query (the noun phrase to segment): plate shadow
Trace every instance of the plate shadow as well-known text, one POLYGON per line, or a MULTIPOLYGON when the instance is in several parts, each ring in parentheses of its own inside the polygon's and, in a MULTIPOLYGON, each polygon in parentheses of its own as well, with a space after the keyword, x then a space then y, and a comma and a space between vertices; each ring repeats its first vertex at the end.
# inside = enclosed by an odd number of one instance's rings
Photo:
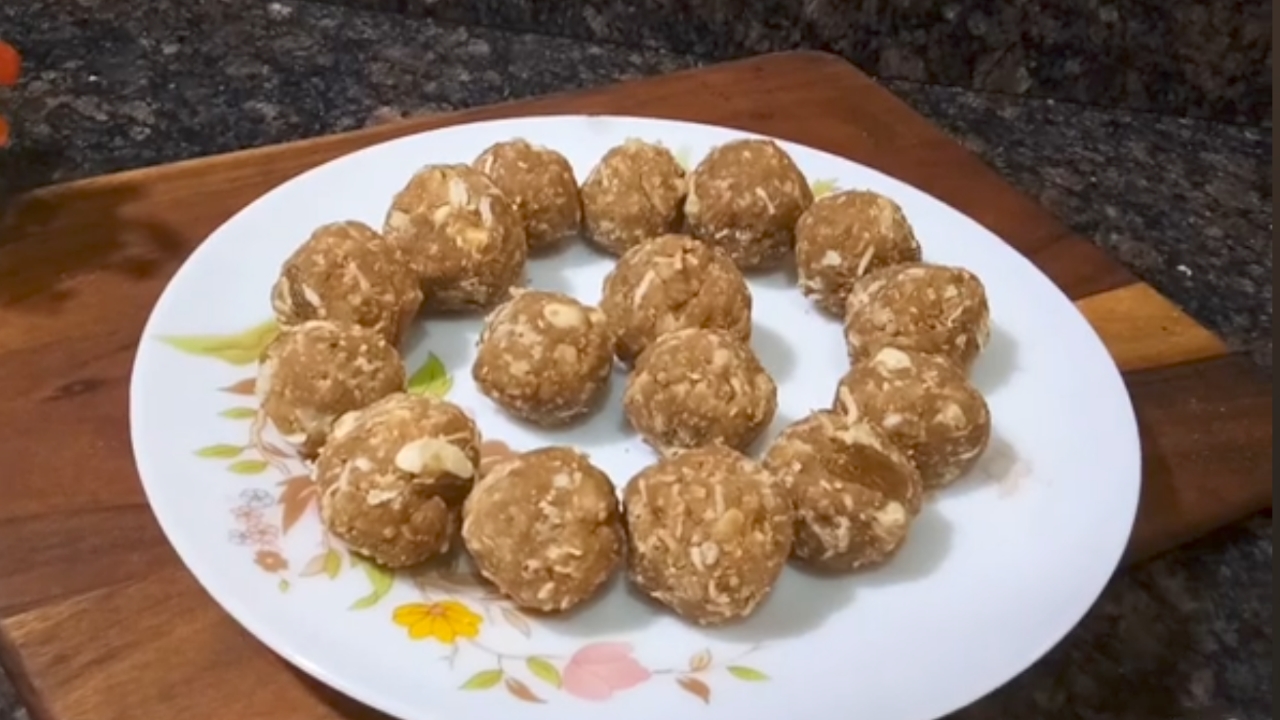
POLYGON ((780 386, 786 383, 794 373, 797 365, 797 357, 791 343, 774 329, 758 324, 753 324, 750 344, 760 361, 776 384, 780 386))
POLYGON ((992 325, 989 343, 977 360, 971 372, 971 382, 985 396, 989 396, 1005 384, 1017 372, 1017 342, 1012 335, 998 325, 992 325))

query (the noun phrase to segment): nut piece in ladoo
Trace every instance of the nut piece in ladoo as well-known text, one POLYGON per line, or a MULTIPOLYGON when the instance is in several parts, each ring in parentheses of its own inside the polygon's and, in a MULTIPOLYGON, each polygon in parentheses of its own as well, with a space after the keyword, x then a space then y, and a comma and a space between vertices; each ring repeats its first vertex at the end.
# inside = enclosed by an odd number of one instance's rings
POLYGON ((428 309, 456 311, 490 307, 506 297, 509 289, 522 283, 528 251, 522 221, 498 187, 483 173, 467 165, 429 165, 419 170, 394 197, 384 223, 386 237, 401 246, 421 277, 428 309))
POLYGON ((623 144, 608 151, 589 174, 581 189, 586 237, 600 248, 614 255, 620 255, 639 243, 662 234, 677 232, 681 226, 686 187, 685 172, 671 151, 661 145, 630 138, 623 144))
POLYGON ((801 215, 813 201, 812 192, 805 177, 788 154, 772 140, 744 139, 727 142, 714 148, 689 175, 688 192, 684 207, 686 223, 691 234, 698 239, 722 249, 742 269, 766 268, 777 264, 793 251, 795 226, 801 215))
POLYGON ((579 233, 582 219, 582 205, 579 188, 572 167, 566 158, 557 151, 530 143, 522 138, 493 144, 477 157, 472 166, 489 176, 507 198, 522 221, 527 244, 531 254, 551 249, 579 233))
POLYGON ((701 626, 719 625, 744 618, 755 612, 774 587, 792 547, 794 518, 786 489, 756 461, 723 446, 705 446, 655 463, 634 476, 625 487, 623 502, 628 534, 628 575, 635 586, 682 617, 701 626))
POLYGON ((855 282, 849 292, 845 313, 844 328, 850 359, 855 363, 873 356, 882 348, 888 346, 945 356, 967 372, 990 339, 990 312, 984 286, 973 273, 963 268, 924 263, 908 263, 888 267, 864 276, 855 282))
POLYGON ((849 571, 886 562, 901 546, 921 505, 923 490, 920 475, 908 457, 871 423, 851 420, 832 411, 817 411, 785 428, 766 453, 762 464, 788 489, 795 511, 795 540, 792 555, 814 567, 829 571, 849 571))
POLYGON ((721 330, 685 329, 661 336, 641 354, 628 380, 623 399, 625 414, 631 424, 651 446, 664 455, 709 444, 720 444, 740 450, 751 444, 772 420, 777 406, 777 387, 749 345, 721 330))
POLYGON ((601 589, 621 564, 625 541, 616 489, 608 477, 582 454, 567 447, 550 447, 515 455, 494 465, 477 484, 464 506, 462 538, 481 575, 521 608, 550 613, 566 611, 584 602, 601 589))
POLYGON ((285 329, 264 349, 256 381, 256 393, 265 417, 272 422, 287 442, 297 448, 303 457, 312 457, 325 442, 335 421, 344 414, 404 389, 406 377, 402 358, 384 335, 373 329, 352 324, 323 320, 311 320, 285 329))
POLYGON ((318 487, 321 519, 328 530, 349 546, 351 550, 389 568, 411 567, 449 552, 462 505, 473 486, 479 463, 480 436, 473 421, 456 405, 432 397, 397 393, 340 418, 318 458, 313 475, 318 487))
POLYGON ((897 264, 921 261, 921 249, 912 229, 900 207, 889 198, 870 191, 852 190, 827 195, 817 199, 801 216, 796 226, 796 262, 799 285, 803 293, 822 309, 843 318, 850 288, 857 279, 871 272, 897 264))
POLYGON ((480 391, 509 413, 521 419, 544 426, 560 426, 589 413, 602 397, 609 381, 613 360, 613 340, 603 313, 564 294, 546 291, 516 291, 514 297, 490 313, 479 339, 477 356, 472 368, 472 375, 480 391))
POLYGON ((377 330, 394 346, 398 347, 410 322, 422 305, 423 295, 417 276, 400 247, 363 223, 354 220, 321 225, 283 264, 280 275, 272 289, 271 302, 278 323, 282 326, 294 326, 310 320, 329 320, 351 323, 377 330))
POLYGON ((991 416, 985 399, 957 366, 945 357, 885 346, 866 360, 857 364, 840 381, 835 395, 834 409, 852 419, 868 421, 882 428, 892 442, 904 450, 920 471, 926 488, 936 488, 949 484, 969 471, 976 463, 989 443, 991 431, 991 416))
POLYGON ((742 273, 722 251, 683 235, 663 235, 632 248, 621 257, 604 281, 601 305, 616 337, 616 354, 623 363, 630 364, 659 336, 678 330, 694 328, 724 330, 745 343, 750 341, 752 298, 742 273))

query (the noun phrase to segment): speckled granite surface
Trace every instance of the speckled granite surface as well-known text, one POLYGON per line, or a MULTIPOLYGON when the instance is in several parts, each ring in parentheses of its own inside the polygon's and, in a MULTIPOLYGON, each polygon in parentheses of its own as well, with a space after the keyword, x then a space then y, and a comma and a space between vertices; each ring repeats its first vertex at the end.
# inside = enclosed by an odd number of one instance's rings
MULTIPOLYGON (((0 4, 0 35, 24 48, 31 65, 17 108, 18 145, 0 156, 0 188, 16 188, 356 127, 388 115, 468 106, 696 65, 697 57, 425 23, 327 6, 236 0, 197 4, 147 0, 124 4, 95 0, 30 0, 0 4)), ((1193 313, 1270 366, 1271 270, 1271 131, 1094 109, 903 83, 891 83, 892 89, 990 161, 1012 182, 1042 200, 1075 228, 1097 239, 1193 313)), ((1263 720, 1271 715, 1271 521, 1269 513, 1127 572, 1115 580, 1086 620, 1040 663, 992 696, 957 714, 962 720, 1044 719, 1149 720, 1204 718, 1263 720)), ((23 717, 7 687, 0 687, 0 718, 23 717)))
POLYGON ((880 77, 916 81, 1241 122, 1269 121, 1271 112, 1271 3, 1267 0, 1045 0, 882 0, 855 2, 840 0, 379 0, 331 0, 340 3, 405 12, 468 25, 486 25, 721 57, 803 47, 834 50, 880 77))
POLYGON ((1050 101, 1038 101, 891 81, 885 84, 983 158, 1022 190, 1032 195, 1080 233, 1096 241, 1152 285, 1239 348, 1251 350, 1262 365, 1270 368, 1272 340, 1272 134, 1270 128, 1235 126, 1143 113, 1109 111, 1050 101))

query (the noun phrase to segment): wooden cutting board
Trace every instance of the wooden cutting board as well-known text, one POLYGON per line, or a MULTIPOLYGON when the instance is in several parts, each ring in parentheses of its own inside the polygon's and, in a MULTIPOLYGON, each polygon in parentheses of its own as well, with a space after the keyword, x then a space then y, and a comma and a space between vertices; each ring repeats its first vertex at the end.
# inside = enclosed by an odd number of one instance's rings
POLYGON ((1125 375, 1142 431, 1145 469, 1143 495, 1129 558, 1147 557, 1271 504, 1271 380, 1085 239, 1075 236, 1044 210, 906 105, 841 59, 818 53, 786 53, 599 89, 419 119, 390 126, 107 176, 50 188, 19 199, 0 222, 0 644, 0 655, 38 719, 57 720, 278 718, 292 720, 378 717, 308 679, 246 635, 197 585, 165 542, 144 500, 128 443, 128 379, 141 328, 159 292, 184 259, 213 229, 257 196, 308 168, 368 145, 417 131, 481 119, 548 113, 610 113, 644 115, 720 124, 785 138, 857 160, 910 183, 977 219, 1038 265, 1071 297, 1101 335, 1125 375))

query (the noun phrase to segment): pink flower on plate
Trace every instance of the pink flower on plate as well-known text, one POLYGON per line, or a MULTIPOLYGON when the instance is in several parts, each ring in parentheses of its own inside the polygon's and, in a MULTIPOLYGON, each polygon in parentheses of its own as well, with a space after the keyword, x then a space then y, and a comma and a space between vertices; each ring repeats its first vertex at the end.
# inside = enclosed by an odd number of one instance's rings
POLYGON ((630 644, 618 642, 602 642, 584 646, 575 653, 564 666, 562 674, 562 687, 565 692, 582 699, 600 701, 608 700, 614 693, 634 687, 650 678, 652 674, 631 656, 632 648, 630 644))
POLYGON ((272 545, 279 539, 280 533, 278 527, 272 525, 258 524, 246 528, 246 534, 252 544, 261 546, 272 545))
POLYGON ((264 521, 264 516, 262 511, 256 508, 243 505, 233 508, 232 512, 234 517, 240 524, 251 527, 261 525, 264 521))

